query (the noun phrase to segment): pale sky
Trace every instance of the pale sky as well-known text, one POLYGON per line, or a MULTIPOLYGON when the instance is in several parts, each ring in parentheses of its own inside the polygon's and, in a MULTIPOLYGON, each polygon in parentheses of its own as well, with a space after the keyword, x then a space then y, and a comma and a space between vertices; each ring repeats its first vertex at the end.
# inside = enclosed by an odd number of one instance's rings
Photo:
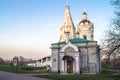
POLYGON ((88 15, 88 19, 93 23, 94 23, 94 40, 99 42, 98 43, 100 44, 100 41, 103 36, 104 31, 107 29, 107 25, 109 24, 110 19, 113 15, 113 8, 110 4, 110 0, 68 0, 66 3, 66 0, 0 0, 0 57, 2 57, 5 59, 10 59, 14 57, 15 56, 22 56, 28 58, 38 59, 51 54, 50 48, 51 44, 51 43, 55 43, 59 41, 60 34, 60 30, 59 30, 62 24, 62 22, 64 18, 64 13, 66 4, 68 4, 70 6, 70 10, 73 21, 75 26, 80 22, 82 18, 81 17, 82 14, 84 9, 85 9, 88 15))

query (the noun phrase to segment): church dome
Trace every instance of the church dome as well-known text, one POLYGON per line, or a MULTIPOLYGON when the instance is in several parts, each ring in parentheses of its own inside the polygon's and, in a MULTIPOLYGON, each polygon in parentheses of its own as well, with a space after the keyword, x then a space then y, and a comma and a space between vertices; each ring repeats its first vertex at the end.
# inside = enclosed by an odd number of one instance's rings
POLYGON ((87 13, 85 12, 83 12, 83 15, 87 15, 87 13))
POLYGON ((83 23, 83 24, 87 23, 90 24, 91 23, 87 18, 87 13, 85 12, 84 11, 82 15, 82 19, 79 23, 79 24, 83 23))
POLYGON ((85 22, 92 23, 88 20, 82 20, 82 22, 81 20, 79 24, 82 23, 87 23, 85 22))

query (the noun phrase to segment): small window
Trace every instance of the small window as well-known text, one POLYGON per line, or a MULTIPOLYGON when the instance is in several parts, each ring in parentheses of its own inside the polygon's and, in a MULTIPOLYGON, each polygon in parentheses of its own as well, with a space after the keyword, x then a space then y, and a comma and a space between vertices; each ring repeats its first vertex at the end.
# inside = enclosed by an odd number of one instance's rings
POLYGON ((48 61, 50 61, 50 59, 52 58, 48 57, 48 61))
POLYGON ((91 35, 91 39, 93 39, 93 35, 91 35))
POLYGON ((53 59, 54 62, 56 62, 56 59, 53 59))
POLYGON ((82 37, 86 40, 88 38, 85 36, 82 37))

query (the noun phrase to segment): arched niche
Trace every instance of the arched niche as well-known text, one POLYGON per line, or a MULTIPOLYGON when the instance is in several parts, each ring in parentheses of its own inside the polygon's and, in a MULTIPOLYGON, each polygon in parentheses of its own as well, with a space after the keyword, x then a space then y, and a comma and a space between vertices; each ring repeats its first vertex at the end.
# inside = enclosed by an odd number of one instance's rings
POLYGON ((75 51, 79 51, 77 46, 73 44, 70 42, 69 42, 61 48, 60 52, 68 52, 73 51, 71 52, 75 51))

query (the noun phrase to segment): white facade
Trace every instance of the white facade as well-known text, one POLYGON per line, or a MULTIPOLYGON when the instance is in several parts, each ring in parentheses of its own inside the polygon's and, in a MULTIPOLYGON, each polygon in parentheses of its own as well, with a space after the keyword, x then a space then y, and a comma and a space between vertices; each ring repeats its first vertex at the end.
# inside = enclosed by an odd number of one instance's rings
POLYGON ((76 30, 74 26, 73 22, 71 18, 69 6, 67 4, 65 11, 64 22, 63 20, 62 26, 60 30, 60 42, 52 44, 51 47, 51 54, 52 68, 52 72, 67 73, 76 73, 89 74, 87 73, 94 74, 99 73, 101 69, 100 61, 99 46, 98 46, 96 41, 93 41, 94 37, 93 35, 94 31, 93 24, 88 20, 87 19, 87 13, 84 12, 82 16, 83 20, 77 25, 77 30, 78 28, 76 35, 75 34, 75 30, 76 30))
POLYGON ((52 44, 52 48, 51 46, 52 52, 52 71, 54 72, 69 73, 93 73, 91 74, 99 73, 100 71, 100 59, 99 55, 98 46, 95 41, 86 43, 74 43, 74 44, 69 41, 68 43, 64 44, 52 44))
POLYGON ((37 67, 51 67, 51 56, 46 56, 46 57, 39 59, 36 63, 37 67))

